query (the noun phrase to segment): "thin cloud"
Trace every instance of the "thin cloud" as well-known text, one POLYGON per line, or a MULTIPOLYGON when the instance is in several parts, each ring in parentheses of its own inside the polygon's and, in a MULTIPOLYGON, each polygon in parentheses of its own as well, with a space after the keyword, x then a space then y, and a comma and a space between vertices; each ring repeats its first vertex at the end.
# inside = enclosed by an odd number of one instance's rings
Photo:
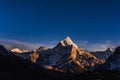
POLYGON ((94 43, 91 43, 87 41, 77 41, 77 42, 79 46, 80 47, 89 51, 103 51, 109 48, 114 48, 120 45, 120 44, 119 40, 118 42, 113 42, 109 40, 106 40, 108 41, 94 43))
MULTIPOLYGON (((59 41, 50 41, 42 43, 38 42, 39 43, 32 43, 15 40, 12 40, 0 39, 0 44, 5 46, 6 48, 10 50, 10 49, 17 48, 31 50, 37 49, 41 46, 45 46, 51 48, 55 47, 59 41)), ((103 51, 107 49, 108 48, 115 48, 115 47, 120 45, 120 41, 116 42, 112 42, 114 41, 106 40, 108 41, 93 43, 88 42, 90 41, 75 41, 75 42, 80 48, 90 51, 103 51)))
POLYGON ((0 44, 5 46, 6 48, 10 50, 10 49, 17 48, 24 49, 33 50, 39 48, 41 46, 46 46, 50 48, 52 48, 54 45, 53 41, 52 41, 45 43, 34 43, 24 42, 16 40, 7 40, 3 39, 5 40, 1 39, 0 42, 0 44))

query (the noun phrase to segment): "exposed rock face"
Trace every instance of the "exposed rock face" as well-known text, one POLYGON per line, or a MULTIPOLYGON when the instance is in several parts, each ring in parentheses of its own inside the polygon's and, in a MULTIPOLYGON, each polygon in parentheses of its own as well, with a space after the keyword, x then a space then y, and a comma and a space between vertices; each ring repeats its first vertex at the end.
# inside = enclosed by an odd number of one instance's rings
POLYGON ((37 51, 33 51, 30 55, 30 61, 33 61, 31 62, 36 63, 37 58, 38 60, 39 54, 37 51))
POLYGON ((120 72, 120 47, 117 47, 114 53, 113 52, 113 56, 112 54, 108 59, 105 64, 105 68, 107 69, 114 70, 119 70, 120 72))
POLYGON ((68 37, 67 38, 59 42, 57 46, 52 49, 49 49, 45 51, 41 52, 40 56, 41 56, 37 61, 38 64, 45 66, 51 66, 56 67, 65 71, 67 71, 75 73, 83 72, 87 70, 89 68, 87 67, 92 67, 96 65, 96 64, 100 64, 103 63, 99 60, 89 52, 81 49, 68 37))

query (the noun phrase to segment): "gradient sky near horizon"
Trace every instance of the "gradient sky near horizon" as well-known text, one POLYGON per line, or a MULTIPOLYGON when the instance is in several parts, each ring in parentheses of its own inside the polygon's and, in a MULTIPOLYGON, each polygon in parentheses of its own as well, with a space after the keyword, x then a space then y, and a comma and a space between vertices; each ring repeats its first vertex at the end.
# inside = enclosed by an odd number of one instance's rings
POLYGON ((18 40, 28 42, 37 42, 42 41, 40 42, 49 41, 60 40, 66 37, 66 36, 70 36, 73 40, 77 41, 78 40, 89 41, 93 43, 97 41, 119 41, 120 29, 120 1, 118 0, 0 0, 0 39, 7 39, 18 40))

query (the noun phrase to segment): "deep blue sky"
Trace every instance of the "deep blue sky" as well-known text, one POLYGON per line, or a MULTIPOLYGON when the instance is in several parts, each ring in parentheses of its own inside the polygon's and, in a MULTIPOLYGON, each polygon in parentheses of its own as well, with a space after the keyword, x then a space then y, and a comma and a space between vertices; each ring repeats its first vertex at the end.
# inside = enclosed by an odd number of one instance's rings
POLYGON ((0 0, 0 38, 3 39, 12 39, 25 41, 34 42, 41 41, 45 41, 60 40, 67 36, 71 37, 75 40, 85 40, 93 42, 99 40, 110 40, 117 41, 120 39, 119 34, 120 36, 120 0, 0 0))

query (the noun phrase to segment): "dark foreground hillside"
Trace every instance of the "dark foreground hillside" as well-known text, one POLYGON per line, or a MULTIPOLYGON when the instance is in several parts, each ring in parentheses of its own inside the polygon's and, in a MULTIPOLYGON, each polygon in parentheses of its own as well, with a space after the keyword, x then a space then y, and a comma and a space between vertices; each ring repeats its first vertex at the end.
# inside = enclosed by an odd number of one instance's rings
POLYGON ((48 70, 33 63, 29 61, 25 61, 25 60, 19 57, 15 56, 11 54, 2 46, 0 46, 0 80, 56 80, 60 79, 65 78, 66 75, 64 73, 53 71, 48 70))
POLYGON ((101 71, 97 71, 89 72, 90 71, 86 72, 76 75, 74 77, 73 76, 71 80, 120 80, 120 75, 118 71, 110 70, 105 70, 101 71))
POLYGON ((25 62, 21 59, 10 57, 11 56, 0 55, 0 80, 54 80, 52 79, 57 80, 64 79, 65 77, 64 73, 62 73, 54 71, 50 71, 38 66, 37 65, 30 62, 25 61, 25 62))

